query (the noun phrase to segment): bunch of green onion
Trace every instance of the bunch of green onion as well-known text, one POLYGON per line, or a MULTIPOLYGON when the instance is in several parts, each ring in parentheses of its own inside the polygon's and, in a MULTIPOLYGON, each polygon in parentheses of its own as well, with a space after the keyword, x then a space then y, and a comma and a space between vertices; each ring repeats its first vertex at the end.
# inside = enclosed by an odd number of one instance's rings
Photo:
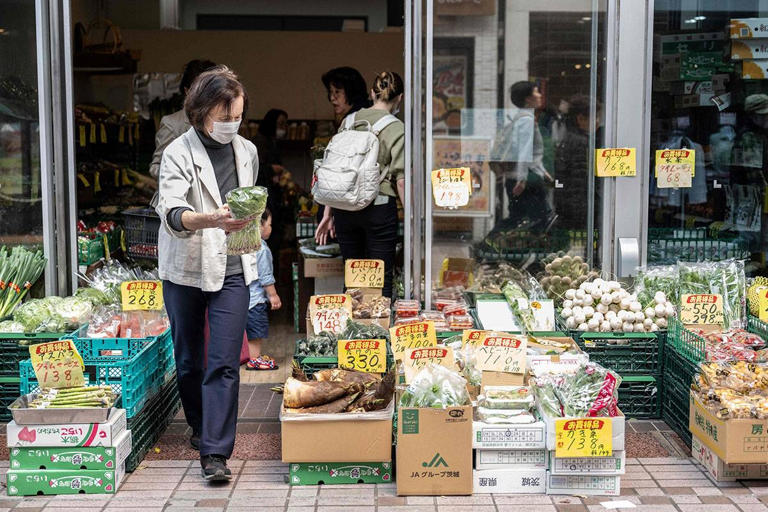
POLYGON ((8 316, 21 301, 43 272, 47 261, 41 251, 31 251, 19 245, 10 249, 4 246, 0 248, 0 319, 8 316))

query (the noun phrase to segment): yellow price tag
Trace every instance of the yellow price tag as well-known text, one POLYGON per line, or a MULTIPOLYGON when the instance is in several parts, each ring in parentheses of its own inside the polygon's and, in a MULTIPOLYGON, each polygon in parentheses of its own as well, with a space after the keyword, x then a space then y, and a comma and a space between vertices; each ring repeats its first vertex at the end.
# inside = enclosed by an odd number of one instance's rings
POLYGON ((345 284, 347 288, 383 288, 385 276, 385 265, 383 260, 373 259, 350 259, 345 261, 345 284))
POLYGON ((462 334, 462 348, 468 344, 475 346, 479 345, 490 331, 482 330, 464 330, 462 334))
POLYGON ((518 336, 500 333, 487 333, 482 340, 476 346, 477 368, 483 371, 490 371, 521 374, 526 372, 526 363, 527 338, 523 336, 518 336))
POLYGON ((605 149, 595 149, 595 172, 597 177, 629 177, 636 176, 636 148, 607 148, 605 149))
POLYGON ((386 372, 386 340, 380 339, 376 340, 338 340, 338 366, 341 368, 371 373, 382 373, 386 372))
POLYGON ((718 294, 683 294, 681 297, 681 312, 680 319, 683 324, 688 325, 713 325, 724 326, 723 296, 718 294))
POLYGON ((437 340, 435 328, 433 322, 429 321, 398 326, 390 328, 390 338, 395 359, 402 361, 404 357, 406 349, 413 348, 418 348, 433 347, 437 345, 437 340))
POLYGON ((454 369, 455 361, 452 347, 438 346, 423 348, 412 348, 406 349, 404 354, 403 363, 405 374, 405 380, 406 384, 410 383, 418 373, 430 363, 434 363, 450 369, 454 369))
POLYGON ((325 331, 336 334, 340 333, 346 328, 347 322, 352 316, 352 310, 351 297, 347 295, 338 294, 336 295, 325 295, 313 296, 310 298, 309 311, 309 319, 314 333, 319 333, 325 331))
POLYGON ((664 149, 666 150, 657 150, 655 153, 655 177, 659 177, 660 166, 664 164, 686 164, 690 165, 690 173, 692 177, 695 176, 695 150, 684 149, 676 150, 664 149))
POLYGON ((559 419, 555 421, 556 441, 556 457, 607 457, 613 455, 612 438, 612 422, 605 418, 581 418, 577 419, 559 419))
POLYGON ((162 284, 160 281, 131 281, 121 283, 122 307, 123 311, 150 310, 162 310, 164 306, 162 284))
POLYGON ((40 387, 47 388, 79 387, 84 385, 83 366, 83 360, 72 340, 62 340, 33 345, 29 347, 31 362, 40 387))
POLYGON ((763 322, 768 322, 768 291, 764 290, 760 291, 759 302, 759 320, 763 322))
POLYGON ((692 179, 695 174, 695 150, 656 150, 655 174, 658 188, 690 188, 692 185, 692 179))
POLYGON ((433 193, 435 203, 438 207, 449 208, 456 208, 466 206, 469 202, 472 191, 471 171, 469 167, 464 167, 460 168, 454 168, 433 170, 431 174, 433 193))

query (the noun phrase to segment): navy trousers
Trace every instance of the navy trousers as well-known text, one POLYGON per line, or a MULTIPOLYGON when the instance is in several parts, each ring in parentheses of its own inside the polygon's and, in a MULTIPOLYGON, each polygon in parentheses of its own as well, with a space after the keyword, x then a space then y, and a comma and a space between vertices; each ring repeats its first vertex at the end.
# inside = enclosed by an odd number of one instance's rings
POLYGON ((249 290, 244 281, 243 274, 226 277, 222 289, 217 292, 204 292, 198 288, 178 285, 167 281, 163 282, 164 299, 171 326, 177 370, 177 377, 182 404, 187 421, 191 428, 200 434, 200 455, 220 455, 230 459, 234 447, 238 408, 239 376, 240 356, 247 319, 249 299, 249 290), (206 369, 204 358, 204 322, 207 308, 210 333, 206 369))

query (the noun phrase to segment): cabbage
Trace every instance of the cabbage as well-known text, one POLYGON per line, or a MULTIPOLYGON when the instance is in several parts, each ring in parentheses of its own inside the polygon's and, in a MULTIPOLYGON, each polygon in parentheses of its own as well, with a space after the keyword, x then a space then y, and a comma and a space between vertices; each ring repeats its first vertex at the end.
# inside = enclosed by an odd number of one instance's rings
POLYGON ((64 325, 66 330, 72 330, 77 329, 82 325, 88 322, 93 311, 93 304, 87 299, 76 297, 67 297, 54 306, 54 316, 58 316, 61 321, 64 325))
POLYGON ((0 322, 0 333, 24 333, 24 326, 17 322, 11 320, 7 320, 9 321, 0 322))
POLYGON ((29 333, 51 332, 56 333, 65 332, 67 329, 66 322, 56 311, 57 306, 66 300, 56 296, 42 299, 34 299, 20 305, 14 312, 13 319, 24 326, 24 332, 29 333))
POLYGON ((89 301, 93 307, 95 307, 109 304, 110 300, 105 293, 95 288, 78 288, 75 293, 74 297, 89 301))

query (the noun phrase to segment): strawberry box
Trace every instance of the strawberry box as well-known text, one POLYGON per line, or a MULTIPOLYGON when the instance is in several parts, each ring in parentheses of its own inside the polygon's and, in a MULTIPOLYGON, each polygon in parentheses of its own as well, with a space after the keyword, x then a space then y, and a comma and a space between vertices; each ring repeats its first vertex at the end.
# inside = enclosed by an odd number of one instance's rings
POLYGON ((127 423, 125 409, 116 409, 112 408, 107 423, 78 424, 24 425, 19 425, 12 421, 7 424, 7 444, 8 448, 23 447, 44 447, 49 448, 72 447, 91 447, 96 446, 115 447, 120 435, 127 429, 127 423))
POLYGON ((10 470, 37 470, 41 469, 52 470, 114 470, 122 465, 130 453, 132 437, 130 430, 125 430, 118 438, 114 447, 97 446, 93 447, 78 447, 62 448, 40 447, 16 447, 10 449, 10 470))
POLYGON ((119 486, 124 476, 124 466, 122 463, 119 468, 112 470, 11 470, 7 471, 7 488, 9 496, 59 495, 80 494, 114 494, 119 486))

